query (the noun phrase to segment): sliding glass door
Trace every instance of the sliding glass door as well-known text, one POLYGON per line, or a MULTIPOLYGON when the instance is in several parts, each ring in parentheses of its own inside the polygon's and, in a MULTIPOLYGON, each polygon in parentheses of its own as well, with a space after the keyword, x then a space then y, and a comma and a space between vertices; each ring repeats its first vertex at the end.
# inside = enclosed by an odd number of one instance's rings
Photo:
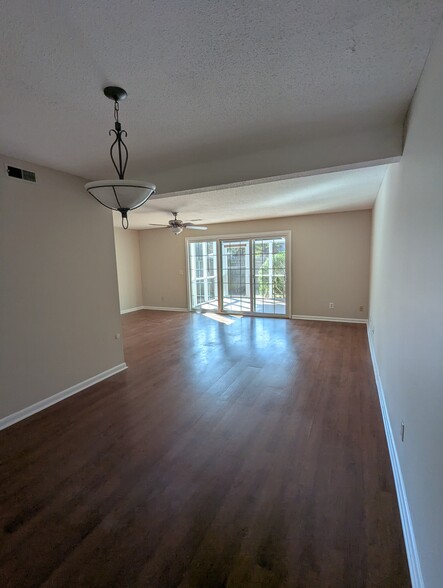
POLYGON ((210 240, 188 239, 188 272, 190 300, 190 309, 206 311, 210 310, 218 312, 278 316, 288 316, 289 310, 287 301, 288 268, 287 233, 275 236, 252 236, 236 239, 214 238, 210 240))
POLYGON ((250 240, 238 240, 234 241, 221 241, 222 279, 223 290, 222 311, 229 312, 251 312, 252 308, 251 303, 251 267, 250 244, 250 240))
POLYGON ((286 268, 286 239, 283 237, 253 239, 254 295, 254 312, 261 314, 274 314, 287 315, 286 300, 286 285, 287 281, 286 268))
POLYGON ((188 254, 188 261, 190 288, 191 308, 194 310, 213 310, 218 311, 219 307, 218 296, 217 252, 217 241, 201 241, 189 243, 188 254))

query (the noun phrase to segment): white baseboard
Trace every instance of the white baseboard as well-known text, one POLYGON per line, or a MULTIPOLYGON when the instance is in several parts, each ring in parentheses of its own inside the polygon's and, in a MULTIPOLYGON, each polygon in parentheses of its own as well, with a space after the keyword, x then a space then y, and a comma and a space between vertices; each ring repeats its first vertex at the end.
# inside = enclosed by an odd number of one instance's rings
POLYGON ((52 405, 57 403, 89 387, 122 371, 128 368, 125 362, 120 364, 102 372, 69 388, 57 393, 34 404, 19 411, 0 419, 0 430, 4 429, 34 414, 47 408, 52 405))
POLYGON ((302 320, 328 321, 333 322, 350 323, 367 324, 368 320, 367 319, 349 318, 335 317, 319 316, 297 315, 292 315, 291 319, 302 320))
POLYGON ((383 420, 394 478, 405 544, 412 584, 413 588, 425 588, 412 522, 400 464, 396 448, 392 429, 386 404, 384 391, 379 372, 371 330, 368 327, 368 338, 370 351, 383 420))
POLYGON ((187 308, 164 307, 151 306, 144 306, 143 309, 150 310, 168 311, 179 312, 189 312, 187 308))
POLYGON ((143 306, 137 306, 139 307, 135 307, 123 310, 120 311, 120 314, 124 314, 133 312, 145 309, 145 307, 143 306))

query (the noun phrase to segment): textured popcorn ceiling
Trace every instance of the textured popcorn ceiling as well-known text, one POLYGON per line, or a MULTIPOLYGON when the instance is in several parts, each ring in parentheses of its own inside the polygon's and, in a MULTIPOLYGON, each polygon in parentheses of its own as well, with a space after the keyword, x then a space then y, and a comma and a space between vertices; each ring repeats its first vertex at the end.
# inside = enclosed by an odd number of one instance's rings
POLYGON ((90 178, 113 176, 108 154, 110 139, 107 133, 113 122, 112 104, 101 95, 101 88, 110 82, 124 86, 130 95, 121 108, 121 119, 127 131, 130 153, 129 176, 150 177, 150 172, 301 141, 401 123, 417 83, 435 31, 443 13, 442 0, 243 0, 150 0, 8 0, 2 4, 0 23, 1 43, 0 152, 90 178))
MULTIPOLYGON (((381 165, 372 167, 321 174, 310 176, 232 187, 161 197, 154 196, 142 207, 129 213, 130 229, 155 229, 150 223, 167 224, 172 217, 171 212, 176 210, 180 219, 184 221, 202 219, 197 224, 208 224, 246 220, 350 210, 370 209, 373 205, 388 166, 381 165)), ((114 226, 121 227, 121 217, 119 213, 114 213, 114 226)), ((188 236, 202 236, 202 233, 187 231, 188 236)))

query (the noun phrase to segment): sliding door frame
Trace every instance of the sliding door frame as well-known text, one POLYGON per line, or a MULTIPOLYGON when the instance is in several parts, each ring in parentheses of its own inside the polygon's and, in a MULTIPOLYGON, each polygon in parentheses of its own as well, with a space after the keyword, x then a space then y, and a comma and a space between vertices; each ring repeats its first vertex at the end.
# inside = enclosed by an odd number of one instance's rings
MULTIPOLYGON (((292 265, 291 260, 292 248, 291 239, 292 235, 291 230, 251 233, 230 234, 220 235, 212 235, 197 237, 189 237, 185 238, 185 252, 186 266, 187 288, 188 310, 196 313, 192 307, 191 284, 189 255, 190 243, 197 242, 212 241, 216 241, 217 257, 218 302, 218 308, 217 312, 221 314, 236 314, 250 316, 280 318, 291 318, 292 286, 292 265), (222 306, 223 296, 221 246, 221 242, 240 239, 246 239, 250 240, 277 237, 284 237, 286 241, 286 268, 286 314, 280 315, 276 314, 249 312, 235 312, 223 311, 222 306)), ((251 309, 255 298, 255 285, 253 277, 254 255, 251 250, 250 274, 252 295, 251 300, 251 309)), ((197 312, 213 312, 212 310, 200 309, 197 312)))
POLYGON ((249 293, 250 309, 254 308, 253 303, 253 295, 252 280, 253 276, 252 271, 253 261, 251 244, 252 246, 252 238, 231 238, 230 236, 223 238, 218 241, 218 247, 220 262, 220 277, 223 295, 219 302, 219 308, 218 312, 225 314, 246 314, 248 315, 255 314, 251 311, 229 311, 223 309, 224 301, 224 293, 223 288, 224 284, 223 279, 223 273, 224 269, 223 260, 223 243, 235 243, 243 241, 248 243, 248 248, 249 266, 248 270, 249 278, 249 293))

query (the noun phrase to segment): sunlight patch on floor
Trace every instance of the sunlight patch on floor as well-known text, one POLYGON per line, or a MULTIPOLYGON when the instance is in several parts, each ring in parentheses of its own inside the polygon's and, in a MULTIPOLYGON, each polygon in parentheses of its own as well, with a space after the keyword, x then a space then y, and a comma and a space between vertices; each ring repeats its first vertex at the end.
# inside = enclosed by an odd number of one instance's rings
POLYGON ((229 325, 235 322, 235 319, 242 318, 241 316, 231 317, 225 316, 210 312, 205 312, 207 313, 202 313, 202 315, 213 320, 229 325))

